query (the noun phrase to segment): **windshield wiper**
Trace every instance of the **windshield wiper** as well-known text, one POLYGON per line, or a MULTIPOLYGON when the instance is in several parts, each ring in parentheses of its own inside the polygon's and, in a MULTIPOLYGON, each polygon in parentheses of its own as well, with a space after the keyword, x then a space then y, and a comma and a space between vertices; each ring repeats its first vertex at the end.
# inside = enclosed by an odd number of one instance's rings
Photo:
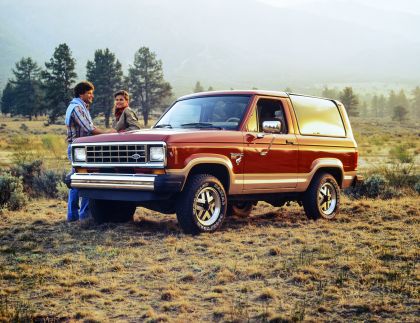
POLYGON ((159 124, 160 125, 157 125, 153 128, 172 128, 171 124, 159 124))
POLYGON ((211 123, 199 122, 195 122, 197 123, 191 123, 181 124, 181 127, 186 127, 203 128, 208 128, 223 129, 220 127, 216 126, 211 123))

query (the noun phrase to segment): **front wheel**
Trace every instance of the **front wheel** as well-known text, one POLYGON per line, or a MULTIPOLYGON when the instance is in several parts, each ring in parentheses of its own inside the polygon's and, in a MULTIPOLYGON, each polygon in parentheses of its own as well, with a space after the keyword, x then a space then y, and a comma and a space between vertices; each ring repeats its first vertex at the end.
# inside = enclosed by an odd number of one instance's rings
POLYGON ((303 204, 305 212, 308 218, 315 220, 321 218, 331 219, 335 217, 338 211, 340 202, 340 189, 335 179, 331 174, 322 172, 315 175, 307 191, 304 193, 303 204))
POLYGON ((221 226, 226 214, 227 199, 225 190, 223 186, 217 178, 208 174, 198 174, 191 177, 179 198, 176 207, 176 213, 178 222, 185 233, 195 234, 201 232, 211 232, 215 231, 221 226))
POLYGON ((92 216, 95 222, 99 224, 107 222, 121 223, 131 221, 135 212, 136 207, 133 203, 129 202, 120 201, 104 200, 99 200, 91 199, 89 205, 92 216))

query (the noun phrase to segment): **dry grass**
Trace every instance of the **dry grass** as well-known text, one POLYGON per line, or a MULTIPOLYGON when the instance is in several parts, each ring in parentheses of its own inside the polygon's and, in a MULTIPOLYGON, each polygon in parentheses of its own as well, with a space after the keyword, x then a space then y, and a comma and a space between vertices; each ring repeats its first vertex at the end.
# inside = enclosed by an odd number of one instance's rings
POLYGON ((161 215, 139 208, 134 222, 121 225, 105 225, 82 228, 78 223, 65 223, 66 203, 53 200, 36 200, 19 212, 4 212, 0 219, 0 314, 6 321, 14 313, 24 317, 49 320, 116 321, 273 321, 367 320, 374 321, 416 321, 419 314, 419 197, 414 196, 395 200, 384 201, 376 200, 351 201, 344 199, 342 212, 335 221, 308 221, 298 205, 276 209, 261 202, 249 219, 228 218, 222 230, 213 234, 204 234, 194 237, 182 234, 179 230, 174 216, 161 215))
MULTIPOLYGON (((420 199, 418 194, 398 199, 350 201, 344 197, 341 214, 333 221, 308 221, 298 205, 276 208, 260 202, 249 219, 228 218, 220 232, 192 237, 181 233, 174 217, 138 208, 135 223, 81 227, 78 223, 65 223, 66 203, 54 200, 35 200, 19 212, 4 211, 0 216, 0 321, 38 321, 42 322, 71 321, 98 322, 117 321, 178 322, 193 321, 250 322, 321 321, 417 321, 419 316, 419 245, 420 199)), ((9 165, 15 152, 29 150, 42 157, 47 168, 69 168, 65 155, 64 126, 54 125, 45 128, 43 120, 29 122, 18 119, 0 119, 0 166, 9 165), (29 140, 18 143, 23 134, 29 140)), ((352 123, 360 149, 362 169, 389 162, 389 148, 402 143, 410 143, 410 151, 416 154, 416 167, 418 172, 420 146, 418 124, 401 125, 358 119, 352 123)))

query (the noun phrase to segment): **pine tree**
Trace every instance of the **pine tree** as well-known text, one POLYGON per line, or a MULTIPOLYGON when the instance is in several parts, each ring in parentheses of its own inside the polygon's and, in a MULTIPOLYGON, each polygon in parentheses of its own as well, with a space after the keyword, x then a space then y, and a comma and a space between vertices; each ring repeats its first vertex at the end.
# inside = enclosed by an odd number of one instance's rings
POLYGON ((203 92, 204 90, 203 86, 201 85, 200 81, 197 81, 193 90, 194 93, 203 92))
POLYGON ((393 108, 393 120, 395 120, 401 122, 404 120, 405 120, 405 116, 407 115, 408 111, 404 106, 399 105, 393 108))
POLYGON ((325 86, 322 92, 321 96, 327 98, 333 99, 337 99, 339 98, 339 94, 336 88, 332 89, 331 89, 326 86, 325 86))
POLYGON ((411 103, 413 114, 416 118, 420 118, 420 87, 417 86, 412 92, 413 98, 411 101, 411 103))
POLYGON ((42 103, 41 83, 40 82, 40 69, 35 61, 34 61, 29 57, 27 58, 23 58, 15 64, 15 69, 12 70, 15 79, 11 81, 14 88, 14 93, 13 108, 12 114, 26 116, 31 120, 33 116, 39 115, 41 109, 42 103))
POLYGON ((378 115, 379 117, 383 117, 385 116, 386 106, 387 102, 385 97, 382 93, 378 98, 378 103, 377 101, 378 107, 378 115))
POLYGON ((350 117, 351 116, 357 116, 359 115, 358 108, 359 102, 358 98, 353 92, 353 91, 352 87, 345 87, 341 93, 340 94, 339 99, 344 105, 350 117))
POLYGON ((408 112, 409 103, 409 100, 408 100, 404 90, 402 89, 401 89, 397 96, 397 105, 404 107, 408 112))
POLYGON ((385 115, 388 116, 392 116, 393 110, 394 107, 398 106, 398 98, 394 90, 389 91, 389 95, 387 101, 385 115))
POLYGON ((123 78, 123 74, 121 64, 116 58, 114 54, 107 48, 104 50, 95 50, 94 61, 88 61, 86 66, 87 70, 87 79, 95 85, 95 100, 90 110, 92 117, 100 113, 104 113, 105 119, 105 124, 108 129, 110 122, 109 122, 113 106, 113 94, 118 90, 122 88, 123 78))
POLYGON ((155 53, 151 52, 149 48, 145 47, 141 47, 135 54, 133 66, 129 66, 129 74, 128 78, 129 86, 133 99, 134 105, 139 108, 143 116, 145 126, 147 126, 150 114, 154 110, 162 109, 162 104, 165 98, 169 97, 171 94, 171 87, 169 83, 164 80, 161 60, 158 60, 155 53))
POLYGON ((373 117, 378 117, 379 115, 378 98, 379 97, 375 94, 372 98, 371 101, 370 106, 371 104, 371 113, 373 117))
POLYGON ((15 111, 15 89, 11 81, 8 81, 8 82, 2 92, 1 103, 1 112, 4 114, 9 114, 13 115, 15 111))
POLYGON ((71 52, 67 44, 64 43, 59 45, 55 50, 49 62, 45 62, 46 69, 42 73, 42 77, 44 81, 45 95, 45 99, 48 105, 49 122, 54 123, 58 117, 64 115, 68 104, 72 97, 72 87, 78 74, 75 73, 75 59, 72 58, 71 52))

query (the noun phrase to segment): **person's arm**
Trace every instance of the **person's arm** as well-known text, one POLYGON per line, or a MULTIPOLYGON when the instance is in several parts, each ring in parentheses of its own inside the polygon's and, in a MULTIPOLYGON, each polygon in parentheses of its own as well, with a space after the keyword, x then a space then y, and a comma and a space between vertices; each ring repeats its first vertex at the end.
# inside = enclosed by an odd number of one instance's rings
POLYGON ((77 106, 74 110, 73 112, 73 116, 75 121, 80 127, 84 129, 84 131, 92 135, 96 135, 106 133, 113 133, 116 131, 112 129, 109 131, 105 131, 101 129, 95 127, 91 121, 91 119, 87 117, 86 113, 81 107, 77 106))
POLYGON ((126 119, 126 124, 127 130, 135 130, 140 129, 140 124, 139 126, 138 118, 134 111, 131 109, 127 109, 123 112, 127 111, 125 121, 126 119))

